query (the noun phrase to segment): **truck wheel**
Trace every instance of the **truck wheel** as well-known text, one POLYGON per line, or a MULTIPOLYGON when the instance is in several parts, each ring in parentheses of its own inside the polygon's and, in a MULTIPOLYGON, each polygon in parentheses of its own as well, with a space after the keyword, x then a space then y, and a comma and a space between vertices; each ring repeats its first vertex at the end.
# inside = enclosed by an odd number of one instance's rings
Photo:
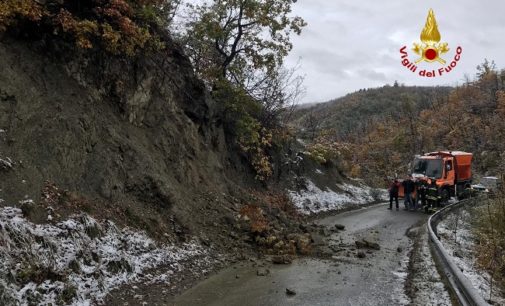
POLYGON ((462 200, 468 198, 470 195, 471 197, 471 190, 470 185, 466 184, 468 185, 462 186, 461 185, 461 189, 458 193, 457 199, 460 200, 462 200))
POLYGON ((441 201, 444 205, 447 204, 450 198, 450 194, 448 190, 445 187, 441 192, 441 199, 442 197, 441 201))

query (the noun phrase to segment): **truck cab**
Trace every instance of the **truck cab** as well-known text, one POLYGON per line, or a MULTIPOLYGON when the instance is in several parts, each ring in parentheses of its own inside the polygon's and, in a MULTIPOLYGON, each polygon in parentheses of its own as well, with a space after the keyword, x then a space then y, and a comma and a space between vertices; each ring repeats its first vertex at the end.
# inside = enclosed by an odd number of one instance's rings
POLYGON ((471 163, 473 155, 469 153, 457 151, 438 151, 415 157, 412 169, 412 176, 419 181, 425 181, 429 184, 435 183, 443 200, 447 200, 452 196, 458 196, 462 194, 464 189, 470 187, 472 178, 471 169, 471 163))

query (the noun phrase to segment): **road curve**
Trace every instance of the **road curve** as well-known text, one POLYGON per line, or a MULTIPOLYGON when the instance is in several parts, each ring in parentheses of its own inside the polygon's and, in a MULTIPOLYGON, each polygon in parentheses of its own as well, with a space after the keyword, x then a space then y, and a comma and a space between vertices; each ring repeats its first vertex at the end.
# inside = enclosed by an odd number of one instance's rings
POLYGON ((333 245, 334 259, 326 260, 304 258, 285 266, 269 265, 265 266, 270 270, 269 276, 257 276, 258 267, 254 267, 249 263, 240 263, 226 269, 195 286, 173 300, 172 305, 238 305, 242 306, 257 305, 396 305, 409 304, 403 292, 406 273, 407 255, 410 242, 405 232, 411 227, 426 219, 426 215, 420 212, 396 211, 388 211, 385 204, 320 219, 318 223, 329 226, 341 224, 346 226, 346 231, 333 234, 330 241, 333 245), (380 250, 366 252, 366 258, 357 258, 354 241, 364 238, 378 242, 382 246, 380 250), (289 297, 286 293, 286 287, 294 290, 297 294, 289 297))

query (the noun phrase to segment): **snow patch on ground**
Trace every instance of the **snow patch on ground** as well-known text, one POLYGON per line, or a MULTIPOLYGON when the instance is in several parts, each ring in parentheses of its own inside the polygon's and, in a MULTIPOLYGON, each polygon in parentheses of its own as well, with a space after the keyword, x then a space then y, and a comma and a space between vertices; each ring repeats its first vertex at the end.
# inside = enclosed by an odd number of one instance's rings
POLYGON ((0 170, 8 170, 12 168, 14 163, 13 162, 11 158, 7 157, 1 158, 0 156, 0 170))
POLYGON ((385 201, 386 194, 386 190, 373 189, 363 184, 353 185, 345 183, 336 185, 338 189, 343 190, 340 192, 336 192, 330 189, 322 190, 315 185, 312 181, 306 179, 306 189, 299 191, 287 191, 291 199, 300 212, 308 215, 323 212, 342 209, 351 206, 368 204, 374 202, 374 192, 377 193, 375 196, 385 201))
MULTIPOLYGON (((406 253, 399 262, 399 266, 397 270, 390 272, 395 276, 396 280, 395 282, 399 284, 403 284, 407 281, 408 273, 408 268, 409 260, 408 253, 406 253)), ((410 299, 405 293, 403 286, 396 286, 393 293, 392 298, 396 305, 410 305, 411 303, 410 299)))
POLYGON ((179 245, 160 245, 142 233, 126 228, 120 229, 111 221, 99 222, 84 213, 55 224, 34 224, 24 218, 20 209, 10 207, 0 208, 0 304, 9 305, 57 304, 88 305, 102 303, 107 293, 123 284, 142 282, 159 282, 170 283, 171 275, 184 269, 189 269, 199 274, 219 260, 210 256, 212 252, 196 242, 190 242, 179 245))
POLYGON ((451 306, 452 304, 450 296, 446 289, 441 277, 435 265, 435 263, 430 250, 427 231, 424 227, 420 233, 418 239, 419 239, 417 248, 415 248, 411 258, 412 262, 411 269, 411 291, 412 305, 428 305, 451 306))
POLYGON ((306 144, 305 140, 301 139, 302 138, 297 138, 296 141, 300 144, 305 147, 306 145, 306 144))
MULTIPOLYGON (((459 210, 447 216, 437 227, 437 231, 448 254, 456 265, 470 281, 475 288, 479 291, 481 295, 485 300, 489 300, 491 290, 490 279, 490 275, 484 271, 479 270, 475 264, 476 260, 474 252, 475 240, 471 228, 471 214, 466 210, 459 210)), ((493 294, 491 298, 497 305, 505 305, 505 295, 494 286, 493 289, 493 294)))

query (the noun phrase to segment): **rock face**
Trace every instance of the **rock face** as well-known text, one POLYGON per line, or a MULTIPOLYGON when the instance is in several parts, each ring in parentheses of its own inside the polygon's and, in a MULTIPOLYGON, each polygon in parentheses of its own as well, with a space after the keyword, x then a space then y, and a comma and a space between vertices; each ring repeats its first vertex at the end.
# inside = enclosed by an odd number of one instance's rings
POLYGON ((207 96, 203 83, 196 78, 189 62, 175 45, 169 47, 163 55, 128 61, 115 58, 87 58, 59 63, 21 43, 2 39, 0 43, 0 146, 0 160, 6 161, 0 168, 0 199, 4 199, 4 205, 13 205, 24 199, 32 199, 37 202, 46 181, 53 182, 62 189, 69 190, 89 199, 128 208, 132 215, 147 214, 155 224, 164 223, 168 230, 174 230, 176 222, 192 228, 192 221, 206 215, 195 208, 205 205, 222 206, 219 202, 227 201, 214 195, 229 192, 229 181, 224 169, 231 169, 223 130, 216 122, 220 121, 212 101, 207 96))

